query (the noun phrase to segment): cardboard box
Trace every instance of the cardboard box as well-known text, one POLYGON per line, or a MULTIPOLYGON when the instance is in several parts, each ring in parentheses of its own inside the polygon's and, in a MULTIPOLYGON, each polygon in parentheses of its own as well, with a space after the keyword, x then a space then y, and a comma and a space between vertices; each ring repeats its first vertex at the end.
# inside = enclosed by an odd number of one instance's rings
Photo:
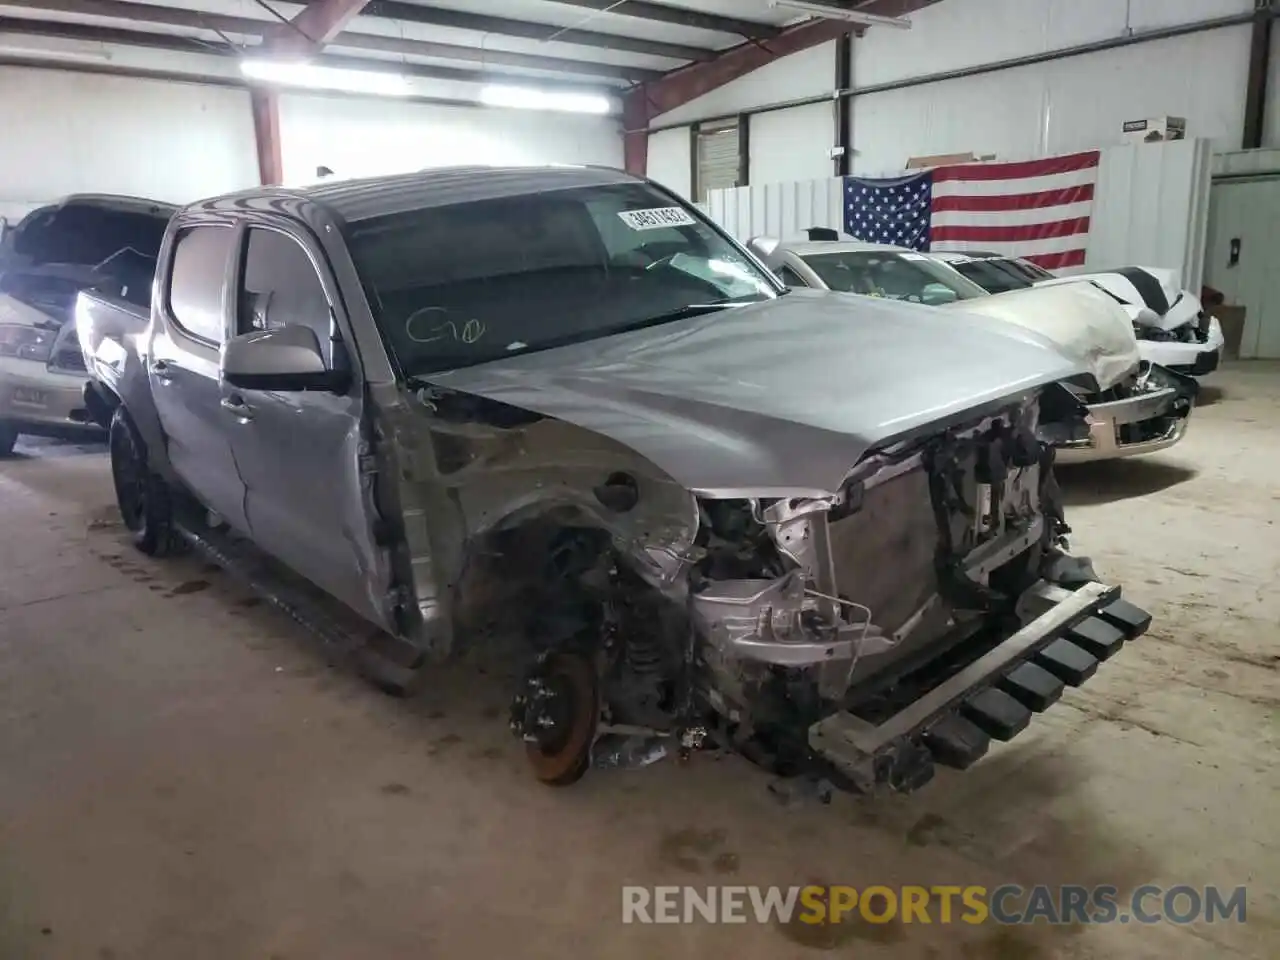
POLYGON ((951 165, 975 162, 984 162, 994 160, 996 154, 976 155, 970 152, 964 153, 916 157, 909 158, 905 168, 909 170, 931 168, 946 165, 951 165))
POLYGON ((1225 341, 1224 348, 1225 357, 1235 359, 1239 358, 1241 344, 1245 322, 1246 310, 1245 306, 1227 305, 1215 306, 1210 313, 1217 318, 1222 328, 1225 341))
POLYGON ((1123 143, 1144 143, 1186 139, 1186 123, 1185 118, 1167 116, 1123 122, 1123 143))

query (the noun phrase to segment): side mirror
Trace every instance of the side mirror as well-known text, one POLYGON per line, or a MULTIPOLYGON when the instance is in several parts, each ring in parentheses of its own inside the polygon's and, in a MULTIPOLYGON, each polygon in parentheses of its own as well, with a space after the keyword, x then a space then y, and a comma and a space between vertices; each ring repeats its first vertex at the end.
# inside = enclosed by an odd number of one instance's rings
POLYGON ((270 330, 245 333, 226 341, 221 348, 221 369, 223 379, 231 385, 245 389, 282 392, 303 391, 320 391, 343 393, 350 387, 351 376, 348 371, 332 370, 327 367, 316 334, 311 328, 300 325, 289 325, 270 330))
POLYGON ((747 246, 748 250, 772 270, 781 265, 782 257, 779 250, 780 244, 779 240, 767 237, 755 237, 748 241, 747 246))
POLYGON ((954 303, 959 299, 958 294, 953 290, 941 283, 930 283, 923 288, 921 302, 926 305, 939 306, 954 303))

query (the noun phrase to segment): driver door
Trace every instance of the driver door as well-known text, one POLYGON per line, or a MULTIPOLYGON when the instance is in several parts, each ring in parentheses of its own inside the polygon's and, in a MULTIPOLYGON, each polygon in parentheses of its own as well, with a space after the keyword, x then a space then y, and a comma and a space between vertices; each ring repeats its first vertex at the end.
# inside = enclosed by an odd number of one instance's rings
MULTIPOLYGON (((358 375, 345 396, 321 391, 269 391, 238 388, 224 383, 222 401, 237 465, 246 486, 246 512, 251 535, 257 545, 330 594, 362 613, 371 606, 363 581, 374 549, 367 516, 362 509, 362 488, 358 447, 362 418, 362 392, 358 375)), ((322 254, 299 237, 274 226, 250 225, 245 231, 236 278, 233 335, 297 324, 313 329, 328 365, 348 364, 348 355, 335 323, 333 287, 322 254)))
POLYGON ((219 406, 220 384, 219 352, 227 331, 226 287, 238 231, 229 222, 193 222, 178 231, 168 263, 159 315, 161 322, 154 324, 146 362, 152 400, 166 439, 168 460, 176 473, 204 506, 218 513, 234 528, 245 533, 244 485, 237 470, 223 413, 219 406))

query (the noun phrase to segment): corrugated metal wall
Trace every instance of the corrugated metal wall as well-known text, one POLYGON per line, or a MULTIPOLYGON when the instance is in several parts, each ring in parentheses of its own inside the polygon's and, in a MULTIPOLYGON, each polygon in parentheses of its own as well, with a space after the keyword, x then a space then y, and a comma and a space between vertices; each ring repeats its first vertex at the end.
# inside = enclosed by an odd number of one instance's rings
MULTIPOLYGON (((1085 270, 1132 264, 1181 268, 1186 286, 1198 290, 1202 277, 1212 156, 1210 143, 1204 139, 1103 149, 1096 190, 1085 270)), ((758 185, 712 192, 705 207, 710 216, 741 241, 762 235, 791 239, 813 225, 843 229, 843 182, 839 177, 758 185)))
POLYGON ((1086 268, 1105 268, 1128 264, 1182 268, 1184 287, 1199 291, 1203 277, 1212 159, 1211 142, 1200 139, 1162 144, 1147 144, 1103 150, 1092 216, 1086 268))
MULTIPOLYGON (((902 168, 910 157, 966 152, 1007 158, 1056 154, 1120 144, 1123 121, 1167 114, 1186 118, 1189 136, 1211 138, 1219 150, 1240 148, 1251 28, 1241 25, 951 80, 859 96, 854 99, 851 134, 855 173, 872 176, 902 168)), ((855 44, 855 89, 1027 57, 1175 26, 1249 13, 1255 0, 967 0, 963 3, 939 3, 913 14, 911 31, 870 31, 855 44)))
POLYGON ((835 140, 835 108, 831 101, 749 116, 748 121, 750 132, 749 167, 749 182, 765 183, 826 177, 835 171, 830 152, 835 140))
MULTIPOLYGON (((872 176, 902 168, 911 157, 969 152, 1006 158, 1064 153, 1120 143, 1124 121, 1171 114, 1186 118, 1189 136, 1213 138, 1218 149, 1239 149, 1242 137, 1250 28, 1238 26, 1077 57, 854 98, 851 125, 855 173, 872 176)), ((859 43, 872 48, 874 38, 859 43)))
POLYGON ((397 100, 288 93, 280 96, 280 123, 284 173, 287 184, 313 181, 317 166, 327 166, 339 177, 369 176, 457 164, 499 164, 588 163, 622 166, 622 144, 617 118, 608 116, 557 114, 553 120, 540 112, 401 102, 397 100))
POLYGON ((843 182, 839 177, 813 180, 753 185, 728 190, 712 191, 704 207, 709 215, 736 238, 744 242, 756 236, 764 235, 785 239, 794 238, 808 228, 815 226, 842 228, 843 182))
MULTIPOLYGON (((1254 9, 1254 0, 964 0, 960 3, 946 0, 912 14, 910 31, 870 29, 855 47, 855 88, 1008 60, 1172 26, 1246 13, 1254 9)), ((1116 89, 1114 95, 1122 98, 1128 91, 1116 89)))
POLYGON ((255 144, 248 95, 246 91, 204 85, 3 66, 0 71, 0 214, 14 221, 33 208, 74 192, 120 193, 183 203, 258 183, 255 144))
MULTIPOLYGON (((969 152, 1009 159, 1120 145, 1123 121, 1165 115, 1185 117, 1190 136, 1210 138, 1217 150, 1238 149, 1242 139, 1250 26, 1236 25, 967 77, 854 96, 849 134, 853 172, 874 177, 901 169, 910 157, 969 152)), ((1250 13, 1256 0, 950 0, 913 12, 911 31, 872 27, 854 43, 854 86, 857 90, 1052 53, 1084 45, 1250 13)), ((827 45, 783 59, 656 119, 655 127, 749 113, 750 130, 749 183, 813 179, 830 171, 828 152, 834 141, 827 101, 756 114, 751 112, 804 97, 826 96, 834 86, 834 51, 827 45)), ((1264 143, 1280 148, 1280 53, 1273 58, 1264 143)), ((654 133, 655 154, 668 150, 673 132, 654 133)), ((656 173, 661 180, 669 169, 676 189, 687 177, 670 165, 656 173)), ((1280 52, 1280 29, 1273 43, 1280 52)))
POLYGON ((679 127, 652 133, 648 139, 647 176, 687 199, 691 199, 693 194, 692 173, 692 135, 689 127, 679 127))

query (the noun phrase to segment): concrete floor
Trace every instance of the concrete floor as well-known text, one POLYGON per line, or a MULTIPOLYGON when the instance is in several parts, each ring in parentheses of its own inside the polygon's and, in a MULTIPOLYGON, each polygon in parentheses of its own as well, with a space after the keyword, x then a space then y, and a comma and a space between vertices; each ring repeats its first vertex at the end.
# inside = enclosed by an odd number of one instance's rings
POLYGON ((1280 770, 1274 761, 1280 740, 1280 529, 1280 366, 1247 365, 1218 374, 1184 444, 1162 456, 1065 471, 1077 547, 1159 618, 1148 636, 1128 647, 1093 680, 966 774, 943 773, 920 794, 784 808, 769 794, 764 775, 734 757, 596 776, 561 792, 534 784, 505 725, 506 689, 474 671, 451 667, 414 702, 393 701, 327 661, 309 637, 194 558, 154 563, 129 549, 114 514, 105 457, 98 451, 39 443, 0 468, 0 914, 0 958, 344 960, 369 957, 737 957, 838 956, 1028 960, 1053 957, 1277 957, 1280 940, 1280 770), (1247 925, 996 929, 991 927, 849 924, 830 929, 742 926, 621 926, 621 884, 854 884, 1021 883, 1249 885, 1247 925))

